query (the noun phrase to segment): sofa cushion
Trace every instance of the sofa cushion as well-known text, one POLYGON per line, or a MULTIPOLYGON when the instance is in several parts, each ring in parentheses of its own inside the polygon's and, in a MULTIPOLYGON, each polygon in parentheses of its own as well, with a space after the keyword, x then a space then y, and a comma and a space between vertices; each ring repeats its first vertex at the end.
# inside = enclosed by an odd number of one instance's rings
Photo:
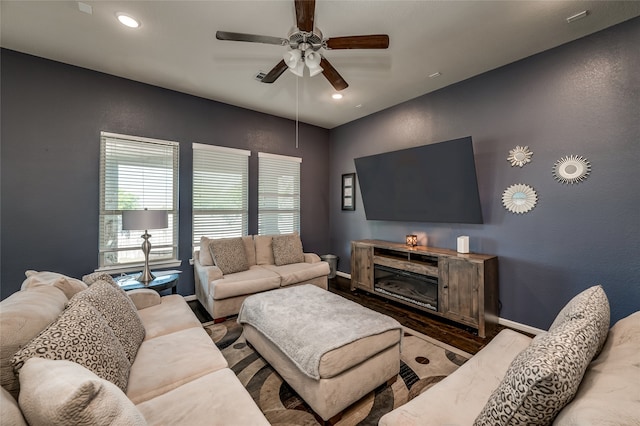
POLYGON ((168 295, 160 298, 160 303, 137 311, 141 321, 145 329, 145 340, 147 340, 160 336, 189 328, 202 328, 201 324, 189 306, 181 295, 168 295))
POLYGON ((202 236, 200 242, 200 247, 198 260, 202 266, 213 266, 214 264, 209 248, 209 244, 210 240, 208 237, 202 236))
POLYGON ((564 323, 548 333, 537 336, 528 348, 523 351, 514 359, 500 384, 491 395, 483 410, 473 425, 549 425, 557 414, 574 396, 585 372, 597 349, 599 338, 599 331, 596 325, 587 319, 582 319, 564 323))
POLYGON ((36 357, 58 360, 69 360, 84 366, 102 378, 110 381, 125 391, 127 387, 127 382, 131 365, 124 349, 102 315, 91 305, 83 300, 69 306, 48 328, 16 353, 12 360, 13 369, 19 376, 19 371, 29 358, 36 357))
POLYGON ((61 360, 57 361, 39 358, 30 358, 20 371, 21 392, 19 399, 21 408, 30 425, 81 425, 145 425, 147 421, 121 390, 114 384, 97 376, 77 363, 61 360))
POLYGON ((284 265, 304 262, 304 256, 302 243, 298 234, 290 234, 286 235, 278 235, 273 237, 272 242, 272 247, 275 265, 279 266, 284 265))
POLYGON ((610 321, 610 308, 607 297, 601 285, 597 285, 589 288, 578 294, 569 301, 557 315, 549 330, 551 332, 567 322, 584 319, 595 322, 598 332, 598 341, 596 355, 600 351, 607 337, 609 331, 610 321))
POLYGON ((222 272, 224 274, 229 274, 248 270, 249 266, 246 257, 244 242, 242 238, 238 237, 239 238, 228 238, 214 239, 210 240, 209 247, 214 263, 222 272))
POLYGON ((137 309, 133 303, 128 297, 125 292, 109 283, 101 280, 94 283, 86 290, 77 294, 70 302, 71 305, 80 301, 85 301, 90 304, 103 315, 112 330, 122 345, 130 362, 134 360, 139 347, 145 336, 145 329, 137 313, 137 309))
POLYGON ((69 299, 79 292, 87 288, 86 284, 80 280, 59 273, 44 271, 40 272, 32 270, 27 270, 25 274, 27 278, 22 282, 21 290, 24 290, 38 286, 45 285, 53 286, 61 290, 65 295, 69 299))
POLYGON ((230 369, 225 368, 196 379, 157 397, 137 405, 138 409, 142 412, 149 424, 164 425, 236 425, 269 426, 270 424, 260 410, 249 393, 230 369))
POLYGON ((261 266, 252 266, 249 270, 227 275, 221 279, 213 281, 208 284, 208 292, 214 300, 226 299, 232 297, 246 295, 279 288, 281 284, 281 279, 280 275, 261 266))
POLYGON ((254 238, 256 257, 256 265, 274 265, 274 260, 272 246, 272 241, 273 235, 255 235, 254 238))
POLYGON ((4 426, 27 426, 27 425, 17 401, 8 391, 1 387, 0 388, 0 407, 1 419, 0 423, 4 426))
POLYGON ((68 301, 64 293, 57 288, 48 286, 41 286, 34 288, 30 288, 24 291, 18 291, 0 302, 0 385, 5 389, 10 392, 13 397, 17 398, 19 389, 19 381, 13 370, 11 361, 15 353, 29 342, 48 326, 55 321, 63 311, 68 301))
POLYGON ((154 398, 201 376, 228 366, 227 362, 206 332, 202 327, 186 329, 147 340, 141 346, 136 359, 131 368, 129 384, 126 394, 135 404, 154 398))
POLYGON ((611 329, 605 344, 600 354, 588 367, 574 399, 559 413, 554 422, 555 426, 607 426, 630 425, 638 424, 640 409, 640 365, 639 361, 640 345, 640 311, 618 321, 611 329))
POLYGON ((313 263, 295 263, 281 266, 269 265, 264 265, 263 268, 270 270, 281 276, 281 286, 287 286, 300 283, 311 280, 318 277, 330 275, 330 268, 327 262, 323 262, 313 263))

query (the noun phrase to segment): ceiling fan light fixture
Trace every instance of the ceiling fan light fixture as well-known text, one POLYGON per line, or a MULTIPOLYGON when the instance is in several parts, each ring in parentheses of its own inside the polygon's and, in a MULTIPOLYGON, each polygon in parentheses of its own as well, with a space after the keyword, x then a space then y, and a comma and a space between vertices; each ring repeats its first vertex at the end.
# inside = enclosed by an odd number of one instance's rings
POLYGON ((296 49, 286 51, 283 55, 284 61, 287 66, 292 73, 300 77, 303 77, 304 69, 304 63, 302 59, 302 54, 300 50, 296 49))
POLYGON ((290 71, 294 74, 299 77, 303 77, 304 75, 304 62, 299 62, 294 68, 290 68, 290 71))
POLYGON ((311 77, 315 76, 319 74, 324 70, 320 66, 321 58, 320 54, 312 50, 306 52, 305 57, 305 63, 309 70, 311 77))
POLYGON ((301 61, 301 53, 300 51, 296 49, 291 49, 293 50, 287 50, 283 55, 284 60, 287 66, 291 69, 296 68, 297 66, 301 61))

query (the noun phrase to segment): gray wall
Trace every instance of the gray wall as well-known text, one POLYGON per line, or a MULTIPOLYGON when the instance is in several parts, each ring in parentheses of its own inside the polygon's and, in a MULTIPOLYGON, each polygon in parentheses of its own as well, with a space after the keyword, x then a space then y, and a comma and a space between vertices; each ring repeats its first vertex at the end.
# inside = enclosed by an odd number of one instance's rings
POLYGON ((501 317, 540 328, 547 328, 559 310, 573 295, 594 284, 602 284, 610 300, 612 322, 640 308, 640 119, 640 17, 612 28, 476 77, 331 130, 331 250, 340 257, 339 271, 350 272, 349 242, 356 239, 371 238, 402 242, 406 233, 417 233, 432 246, 455 249, 457 235, 469 235, 471 251, 499 255, 501 317), (468 136, 473 137, 484 225, 470 225, 367 221, 359 191, 356 211, 340 211, 340 180, 343 173, 356 172, 352 158, 468 136), (592 173, 585 182, 565 186, 555 181, 551 173, 555 160, 572 154, 585 156, 592 163, 592 173), (517 183, 530 184, 537 192, 540 200, 534 210, 523 215, 511 214, 502 207, 501 194, 509 186, 517 183), (510 166, 506 156, 515 145, 528 146, 534 152, 531 163, 522 168, 510 166))
POLYGON ((323 253, 329 248, 328 204, 329 130, 301 123, 299 149, 295 148, 295 122, 164 89, 3 49, 1 53, 1 259, 1 292, 2 299, 20 288, 26 269, 49 270, 77 277, 95 270, 98 258, 99 134, 104 131, 176 141, 180 142, 180 198, 179 257, 182 262, 179 292, 186 295, 194 293, 192 268, 188 263, 191 253, 192 142, 250 149, 250 233, 257 233, 257 151, 302 157, 301 176, 301 234, 305 250, 323 253))

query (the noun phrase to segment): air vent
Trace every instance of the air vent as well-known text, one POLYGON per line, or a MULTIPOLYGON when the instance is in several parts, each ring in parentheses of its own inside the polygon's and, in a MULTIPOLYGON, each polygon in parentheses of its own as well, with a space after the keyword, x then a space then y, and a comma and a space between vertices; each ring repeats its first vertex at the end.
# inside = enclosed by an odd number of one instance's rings
POLYGON ((256 80, 261 82, 267 74, 268 73, 262 72, 264 71, 259 71, 254 77, 256 80))

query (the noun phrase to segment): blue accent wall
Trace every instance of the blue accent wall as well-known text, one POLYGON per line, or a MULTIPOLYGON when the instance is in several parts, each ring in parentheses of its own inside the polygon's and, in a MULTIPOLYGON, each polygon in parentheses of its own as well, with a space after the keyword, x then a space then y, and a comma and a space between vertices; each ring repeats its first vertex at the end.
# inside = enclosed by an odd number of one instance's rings
POLYGON ((330 214, 332 251, 340 257, 339 271, 350 273, 350 241, 367 238, 402 242, 406 233, 418 234, 422 245, 455 249, 457 236, 470 235, 470 251, 499 255, 501 317, 546 330, 560 309, 571 297, 589 286, 601 283, 610 299, 612 322, 640 308, 640 109, 640 17, 611 28, 409 101, 331 130, 331 203, 330 214), (473 138, 484 225, 471 225, 367 221, 358 189, 356 211, 342 211, 340 207, 340 174, 355 172, 353 158, 469 136, 473 138), (556 182, 552 174, 554 162, 567 155, 582 155, 592 163, 592 172, 586 181, 571 186, 556 182), (502 206, 501 194, 509 186, 517 183, 529 184, 538 192, 538 204, 531 212, 519 215, 510 213, 502 206), (532 162, 522 167, 512 167, 506 157, 516 145, 529 147, 533 152, 532 162))
POLYGON ((191 254, 192 142, 250 150, 249 233, 257 234, 257 153, 262 152, 301 157, 301 235, 305 251, 324 253, 329 249, 328 202, 329 130, 300 123, 299 148, 295 148, 295 122, 149 85, 8 50, 2 48, 0 57, 1 109, 1 265, 0 294, 3 298, 18 290, 28 269, 53 271, 76 277, 92 272, 98 265, 99 149, 101 131, 176 141, 180 143, 179 209, 179 257, 182 261, 179 293, 186 295, 194 294, 193 267, 188 264, 191 254))

